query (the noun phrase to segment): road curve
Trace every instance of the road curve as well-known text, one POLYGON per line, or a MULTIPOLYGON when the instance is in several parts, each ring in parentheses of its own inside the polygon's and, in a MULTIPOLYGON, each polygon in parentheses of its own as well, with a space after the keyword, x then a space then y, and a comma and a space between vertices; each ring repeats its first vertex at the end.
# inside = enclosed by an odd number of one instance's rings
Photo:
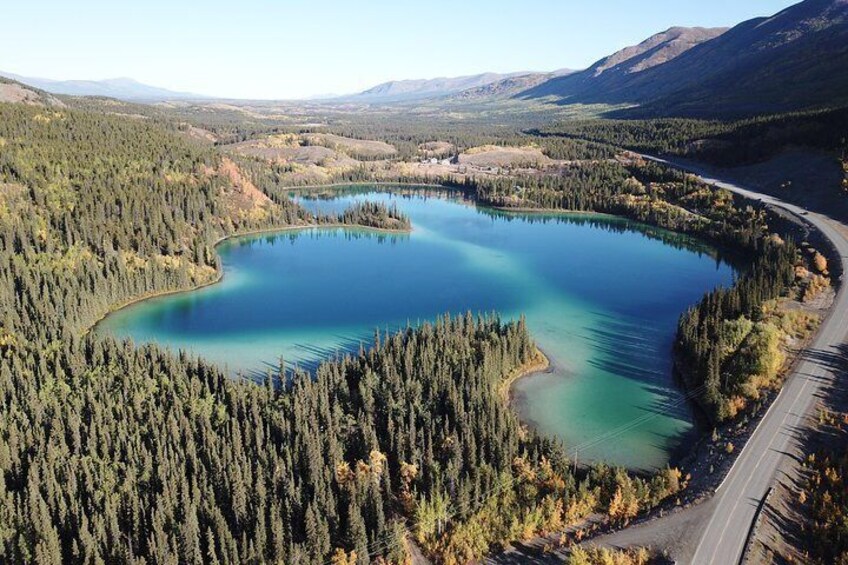
MULTIPOLYGON (((691 561, 692 565, 734 565, 739 563, 760 502, 774 482, 778 469, 794 463, 791 454, 807 416, 815 407, 820 390, 830 380, 846 376, 835 360, 841 358, 843 349, 848 342, 848 290, 841 284, 828 317, 823 322, 815 339, 803 354, 782 389, 748 441, 713 498, 713 511, 707 520, 691 561)), ((645 155, 643 157, 698 175, 704 182, 789 211, 809 221, 831 241, 842 264, 842 273, 848 273, 848 229, 837 221, 821 214, 807 213, 802 207, 713 178, 702 169, 645 155)))

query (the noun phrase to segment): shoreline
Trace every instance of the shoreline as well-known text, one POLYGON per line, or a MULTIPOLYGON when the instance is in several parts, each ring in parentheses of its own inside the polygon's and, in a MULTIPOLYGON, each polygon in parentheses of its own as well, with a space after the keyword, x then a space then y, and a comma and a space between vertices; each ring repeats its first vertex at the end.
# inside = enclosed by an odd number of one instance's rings
POLYGON ((520 411, 516 410, 513 404, 514 399, 513 390, 514 385, 521 380, 549 370, 552 366, 550 359, 538 346, 534 346, 534 356, 521 366, 515 368, 512 372, 500 380, 498 384, 498 393, 502 399, 516 414, 521 421, 520 411))
MULTIPOLYGON (((273 227, 244 231, 222 236, 215 240, 212 246, 213 251, 221 244, 227 241, 240 238, 293 231, 327 228, 332 229, 356 229, 389 235, 407 235, 413 232, 413 228, 403 229, 382 228, 352 224, 335 223, 326 224, 310 224, 273 227)), ((185 288, 171 289, 149 292, 109 307, 107 311, 90 324, 81 332, 81 336, 86 336, 96 330, 97 326, 113 313, 133 305, 146 301, 166 296, 197 291, 216 284, 223 280, 224 272, 222 266, 218 266, 214 279, 185 288)))
MULTIPOLYGON (((300 190, 313 190, 369 186, 397 186, 411 188, 436 188, 458 192, 468 192, 462 188, 438 183, 377 181, 370 182, 366 181, 353 181, 351 182, 338 182, 334 183, 279 187, 279 190, 295 191, 300 190)), ((581 210, 561 208, 550 208, 527 206, 514 207, 489 204, 479 201, 476 197, 472 197, 474 204, 479 208, 504 212, 550 214, 554 215, 561 214, 578 214, 590 216, 595 216, 639 222, 630 218, 613 214, 588 210, 581 210)))
MULTIPOLYGON (((536 427, 535 423, 525 415, 514 392, 515 384, 525 378, 531 378, 540 374, 552 371, 556 363, 535 345, 535 353, 528 362, 516 368, 498 383, 498 393, 509 407, 516 415, 523 426, 536 427)), ((253 236, 323 228, 334 229, 348 229, 400 235, 411 233, 413 229, 400 229, 380 228, 351 224, 329 223, 331 224, 303 224, 264 228, 234 233, 220 237, 213 244, 214 250, 224 241, 253 236)), ((480 209, 506 213, 552 215, 581 215, 600 218, 618 219, 631 222, 642 223, 629 217, 601 212, 531 207, 504 207, 485 204, 472 197, 473 205, 480 209)), ((188 288, 166 290, 143 295, 112 307, 85 331, 83 335, 90 333, 107 317, 117 311, 144 301, 170 295, 199 290, 218 283, 224 278, 222 264, 214 279, 188 288)), ((378 182, 352 182, 282 188, 281 190, 311 189, 315 190, 352 187, 389 186, 413 188, 438 188, 450 191, 464 192, 459 188, 439 184, 412 183, 380 181, 378 182)), ((692 453, 681 446, 671 454, 670 463, 679 464, 684 462, 692 453)), ((704 426, 695 418, 693 422, 692 436, 695 441, 706 436, 709 428, 704 426)), ((699 236, 667 230, 671 233, 697 238, 699 236)), ((645 223, 645 226, 664 229, 659 226, 645 223)), ((678 385, 685 395, 687 388, 678 385)), ((715 245, 705 241, 709 245, 715 245)))
POLYGON ((337 182, 325 184, 316 184, 279 187, 279 189, 284 191, 309 190, 331 188, 338 188, 362 186, 399 186, 429 188, 440 188, 449 190, 462 191, 462 189, 457 187, 451 187, 443 184, 435 183, 419 183, 383 181, 352 181, 350 182, 337 182))
MULTIPOLYGON (((535 345, 535 352, 531 360, 514 370, 498 383, 498 393, 518 418, 521 425, 536 429, 536 424, 525 414, 514 391, 515 384, 522 380, 553 371, 556 366, 555 360, 548 357, 539 347, 535 345)), ((305 224, 263 228, 234 233, 220 237, 211 246, 217 251, 219 245, 229 240, 254 236, 322 228, 363 230, 378 233, 403 235, 411 233, 413 229, 399 229, 379 228, 350 224, 330 223, 332 224, 305 224)), ((483 210, 491 210, 504 213, 551 215, 579 215, 640 223, 636 220, 623 216, 601 212, 531 207, 498 207, 479 202, 475 197, 471 197, 471 205, 483 210)), ((84 331, 83 336, 94 331, 103 320, 117 311, 142 302, 166 296, 197 291, 221 282, 224 274, 222 264, 214 279, 188 288, 165 290, 146 294, 112 307, 84 331)), ((413 183, 380 181, 381 182, 358 182, 336 183, 285 188, 280 190, 312 189, 316 190, 351 187, 390 186, 413 188, 438 188, 450 191, 464 192, 459 188, 439 184, 413 183)), ((705 435, 709 429, 701 427, 697 421, 693 421, 693 429, 699 438, 705 435)), ((672 459, 677 463, 686 457, 674 453, 672 459)), ((645 223, 645 226, 665 229, 645 223)), ((669 232, 688 236, 682 232, 669 232)))
MULTIPOLYGON (((354 181, 350 182, 340 182, 325 184, 280 187, 279 190, 287 191, 331 189, 354 187, 381 186, 395 186, 409 188, 436 188, 466 194, 478 209, 508 213, 550 215, 580 215, 626 221, 667 231, 675 234, 692 237, 698 239, 697 235, 672 230, 622 215, 588 210, 581 210, 562 208, 549 208, 529 206, 514 207, 490 204, 481 201, 461 187, 435 183, 392 181, 354 181)), ((709 245, 716 247, 716 244, 703 240, 709 245)))
POLYGON ((595 217, 602 217, 640 223, 636 220, 633 220, 624 216, 620 216, 604 212, 591 211, 560 208, 522 207, 497 206, 477 203, 477 205, 482 208, 509 213, 509 212, 529 214, 572 215, 583 215, 595 217))

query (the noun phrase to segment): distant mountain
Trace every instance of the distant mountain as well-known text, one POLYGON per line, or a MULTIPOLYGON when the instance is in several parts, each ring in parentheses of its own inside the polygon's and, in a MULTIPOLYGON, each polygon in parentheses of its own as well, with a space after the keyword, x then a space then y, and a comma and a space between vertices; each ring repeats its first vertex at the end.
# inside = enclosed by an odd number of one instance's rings
POLYGON ((848 104, 848 0, 806 0, 771 16, 746 21, 723 33, 719 30, 670 30, 665 34, 683 32, 668 43, 661 34, 632 49, 633 57, 625 50, 594 65, 586 71, 543 83, 520 94, 523 98, 553 96, 562 104, 587 103, 633 104, 639 106, 617 114, 624 117, 674 115, 712 117, 730 117, 815 107, 848 104), (649 47, 655 41, 658 47, 649 47))
POLYGON ((569 69, 560 69, 549 73, 530 73, 511 76, 483 85, 461 91, 450 96, 451 99, 466 101, 505 98, 513 96, 552 79, 576 72, 569 69))
POLYGON ((347 98, 363 101, 388 102, 432 98, 453 94, 463 91, 484 86, 509 78, 531 74, 527 71, 506 74, 492 73, 485 73, 473 75, 456 77, 443 77, 431 79, 403 80, 391 81, 380 84, 347 98))
POLYGON ((82 96, 102 96, 131 101, 155 101, 185 99, 206 99, 210 97, 190 93, 173 91, 144 84, 129 78, 120 78, 101 80, 55 80, 22 76, 0 71, 0 75, 30 86, 55 94, 82 96))

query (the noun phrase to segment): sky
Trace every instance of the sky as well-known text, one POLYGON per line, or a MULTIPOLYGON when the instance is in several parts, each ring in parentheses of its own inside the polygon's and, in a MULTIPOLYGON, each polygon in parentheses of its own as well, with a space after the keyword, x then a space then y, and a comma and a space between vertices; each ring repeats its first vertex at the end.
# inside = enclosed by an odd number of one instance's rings
POLYGON ((0 70, 26 76, 56 79, 96 79, 128 77, 156 86, 213 96, 260 99, 281 99, 353 93, 388 80, 464 75, 485 72, 544 71, 562 68, 581 69, 606 55, 673 26, 730 26, 753 17, 771 15, 798 0, 431 0, 422 3, 405 0, 26 0, 3 0, 3 30, 0 34, 0 70))

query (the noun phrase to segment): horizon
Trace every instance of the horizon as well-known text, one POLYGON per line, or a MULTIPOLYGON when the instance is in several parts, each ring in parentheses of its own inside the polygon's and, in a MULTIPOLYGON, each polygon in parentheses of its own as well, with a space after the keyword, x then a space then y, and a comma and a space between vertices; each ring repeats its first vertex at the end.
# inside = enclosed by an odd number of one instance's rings
POLYGON ((0 71, 25 77, 54 80, 99 81, 130 78, 146 85, 221 99, 287 100, 352 94, 385 82, 474 75, 482 73, 547 72, 562 69, 582 70, 603 57, 672 27, 730 27, 753 17, 768 16, 798 2, 794 0, 753 0, 742 5, 731 0, 685 6, 672 0, 661 0, 646 7, 629 0, 607 0, 580 8, 579 17, 573 4, 538 0, 520 6, 509 1, 478 8, 479 2, 456 7, 445 0, 438 0, 424 11, 381 1, 379 10, 364 12, 358 3, 330 2, 321 9, 289 2, 271 5, 261 0, 249 0, 234 11, 218 0, 199 8, 183 5, 175 7, 157 0, 142 8, 114 5, 101 0, 91 0, 71 6, 50 0, 38 6, 18 4, 7 8, 9 19, 20 23, 0 36, 0 71), (45 11, 62 16, 43 20, 45 11), (321 20, 323 14, 333 12, 336 18, 321 20), (461 41, 464 57, 456 57, 461 41))

